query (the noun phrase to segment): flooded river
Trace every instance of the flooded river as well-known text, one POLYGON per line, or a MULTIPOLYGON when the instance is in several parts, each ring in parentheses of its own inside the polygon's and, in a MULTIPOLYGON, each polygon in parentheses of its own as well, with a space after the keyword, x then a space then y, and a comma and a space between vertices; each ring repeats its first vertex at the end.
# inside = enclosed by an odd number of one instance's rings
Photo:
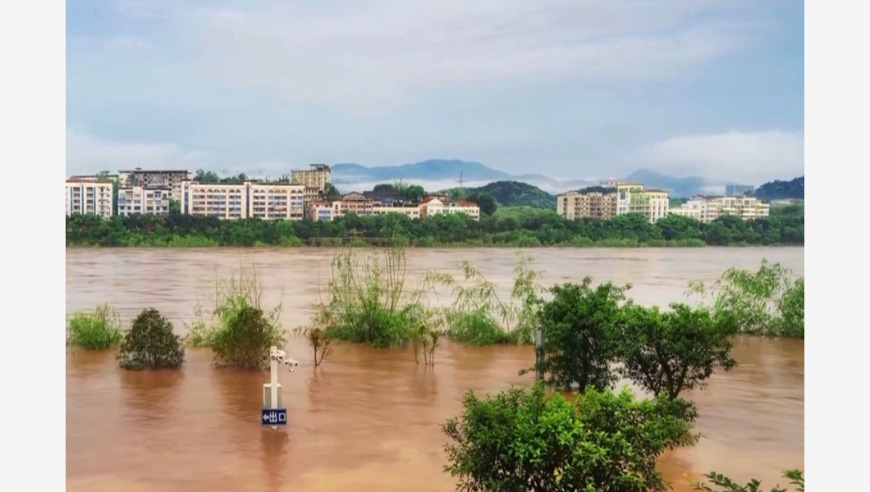
MULTIPOLYGON (((530 366, 535 357, 530 347, 469 348, 446 342, 437 349, 435 367, 417 366, 410 350, 378 350, 343 344, 315 371, 308 346, 293 338, 288 349, 302 364, 293 375, 282 370, 281 377, 290 424, 281 431, 260 428, 261 389, 268 373, 212 369, 210 351, 188 349, 185 367, 179 371, 126 372, 119 369, 112 353, 69 352, 67 358, 67 490, 144 492, 169 491, 453 491, 455 481, 441 469, 445 463, 440 423, 459 412, 464 391, 496 392, 513 384, 530 384, 532 376, 517 376, 517 369, 530 366)), ((145 307, 155 307, 171 320, 180 334, 193 319, 197 302, 207 305, 216 274, 225 275, 242 264, 254 264, 266 290, 263 302, 268 306, 283 299, 283 326, 290 328, 307 323, 320 284, 325 284, 333 251, 322 249, 209 249, 205 250, 67 249, 67 312, 90 310, 103 301, 119 310, 126 325, 145 307)), ((714 375, 707 390, 687 394, 699 407, 697 430, 704 435, 697 446, 666 454, 661 467, 676 491, 690 490, 686 481, 713 469, 744 482, 754 476, 770 488, 785 468, 803 468, 804 341, 740 338, 732 353, 741 365, 731 373, 714 375)), ((529 249, 546 283, 578 281, 588 274, 595 280, 634 284, 629 294, 638 302, 663 305, 683 299, 688 280, 715 280, 727 267, 756 268, 763 257, 803 274, 803 248, 707 248, 699 249, 529 249)), ((505 290, 509 289, 516 258, 512 250, 457 249, 408 251, 408 269, 421 274, 429 268, 449 269, 454 262, 466 259, 505 290)))

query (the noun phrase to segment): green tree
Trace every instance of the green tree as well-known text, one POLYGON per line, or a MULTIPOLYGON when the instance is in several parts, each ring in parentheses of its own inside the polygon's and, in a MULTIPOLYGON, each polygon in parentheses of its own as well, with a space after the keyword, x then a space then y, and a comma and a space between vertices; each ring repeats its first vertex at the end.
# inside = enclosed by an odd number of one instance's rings
POLYGON ((393 192, 398 191, 394 184, 388 183, 381 183, 377 184, 373 187, 373 192, 393 192))
POLYGON ((406 201, 413 203, 417 203, 421 200, 425 193, 425 191, 421 185, 409 185, 404 190, 404 197, 406 201))
POLYGON ((627 306, 624 310, 622 345, 622 374, 654 394, 662 393, 671 398, 676 398, 684 390, 703 387, 717 366, 727 371, 736 366, 736 362, 730 355, 731 344, 728 333, 716 326, 708 309, 701 308, 695 309, 687 305, 673 303, 670 311, 660 312, 657 306, 649 308, 638 305, 627 306))
POLYGON ((331 183, 327 183, 324 189, 324 196, 329 200, 337 200, 341 197, 339 190, 331 183))
POLYGON ((212 171, 205 171, 199 168, 196 172, 193 180, 200 183, 217 183, 221 180, 218 175, 212 171))
POLYGON ((268 366, 269 360, 269 350, 271 346, 284 346, 283 340, 278 338, 277 333, 272 323, 259 308, 246 305, 234 312, 228 320, 226 329, 217 331, 212 335, 211 346, 215 353, 215 361, 218 365, 236 367, 246 369, 262 369, 268 366))
POLYGON ((483 191, 484 192, 479 192, 469 195, 469 200, 477 204, 482 214, 490 216, 494 214, 497 208, 497 202, 491 193, 483 191))
POLYGON ((181 214, 181 210, 180 203, 179 201, 173 198, 169 198, 169 214, 172 215, 177 215, 181 214))
POLYGON ((601 390, 611 387, 618 377, 611 365, 619 356, 618 336, 620 315, 626 291, 630 286, 617 286, 609 282, 591 288, 592 279, 586 276, 581 284, 556 285, 551 290, 553 297, 542 305, 540 319, 545 337, 544 352, 545 358, 544 369, 548 374, 548 382, 560 388, 569 389, 576 385, 581 393, 590 388, 601 390))
POLYGON ((513 388, 488 399, 478 399, 472 391, 465 395, 463 413, 457 418, 449 419, 441 428, 450 441, 445 447, 448 463, 444 470, 459 478, 458 490, 511 492, 546 491, 608 491, 619 492, 664 491, 667 487, 656 467, 657 459, 667 448, 692 444, 697 439, 691 432, 694 411, 681 401, 662 398, 638 401, 627 389, 621 393, 589 391, 570 403, 558 394, 547 394, 540 384, 529 390, 513 388))
POLYGON ((181 366, 184 360, 184 347, 180 338, 174 334, 172 324, 155 309, 149 308, 142 311, 133 322, 131 330, 127 332, 121 344, 118 358, 123 369, 167 368, 173 368, 181 366))
MULTIPOLYGON (((713 489, 705 483, 697 481, 693 484, 695 490, 710 492, 763 492, 761 488, 761 482, 756 479, 751 479, 746 485, 739 485, 730 478, 715 472, 711 472, 704 476, 719 488, 713 489)), ((795 486, 795 492, 804 492, 805 482, 802 471, 795 469, 784 471, 783 477, 790 480, 790 484, 795 486)), ((769 491, 772 492, 788 492, 788 490, 777 485, 769 491)))

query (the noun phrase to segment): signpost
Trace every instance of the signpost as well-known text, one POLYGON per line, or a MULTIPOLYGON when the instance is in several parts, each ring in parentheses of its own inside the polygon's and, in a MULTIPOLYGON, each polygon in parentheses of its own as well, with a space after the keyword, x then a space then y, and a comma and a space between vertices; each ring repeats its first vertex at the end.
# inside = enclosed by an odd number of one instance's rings
POLYGON ((285 359, 286 353, 273 345, 270 349, 270 383, 263 384, 263 405, 261 411, 261 424, 271 426, 274 430, 279 426, 286 426, 287 422, 287 410, 282 406, 280 389, 281 391, 281 386, 278 382, 278 363, 280 362, 289 368, 291 373, 299 363, 292 359, 285 359))

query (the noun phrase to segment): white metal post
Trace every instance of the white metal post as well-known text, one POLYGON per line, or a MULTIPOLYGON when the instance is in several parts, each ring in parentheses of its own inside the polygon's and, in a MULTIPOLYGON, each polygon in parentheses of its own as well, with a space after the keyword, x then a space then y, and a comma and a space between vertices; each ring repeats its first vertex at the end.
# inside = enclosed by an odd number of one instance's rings
MULTIPOLYGON (((270 407, 273 409, 278 409, 278 361, 276 356, 277 348, 275 345, 270 348, 270 379, 271 403, 270 407)), ((276 427, 272 426, 274 430, 276 427)))

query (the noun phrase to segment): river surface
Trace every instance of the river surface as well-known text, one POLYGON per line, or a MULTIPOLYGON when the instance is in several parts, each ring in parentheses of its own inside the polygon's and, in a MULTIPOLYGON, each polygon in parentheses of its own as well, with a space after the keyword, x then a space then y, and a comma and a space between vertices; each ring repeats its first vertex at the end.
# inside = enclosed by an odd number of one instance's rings
MULTIPOLYGON (((209 350, 188 349, 183 370, 130 372, 119 370, 113 353, 67 352, 67 475, 68 491, 174 491, 454 491, 455 480, 442 471, 444 438, 439 424, 460 412, 465 391, 496 392, 513 384, 529 384, 533 377, 517 375, 517 370, 534 363, 532 347, 470 348, 444 341, 437 349, 435 367, 416 366, 411 350, 380 350, 340 344, 319 369, 312 368, 310 348, 298 339, 291 339, 288 350, 301 364, 294 374, 283 370, 280 376, 290 423, 284 430, 262 429, 259 423, 262 387, 269 373, 213 369, 209 350)), ((103 301, 118 309, 126 326, 145 307, 156 307, 172 321, 180 335, 193 320, 196 303, 208 306, 216 274, 224 277, 244 265, 254 265, 264 288, 263 302, 267 307, 283 301, 282 323, 288 328, 307 324, 320 286, 326 283, 334 249, 67 249, 67 312, 90 310, 103 301)), ((706 389, 685 394, 697 403, 700 415, 696 429, 704 435, 698 445, 668 453, 661 459, 661 469, 677 491, 691 490, 687 481, 714 469, 744 483, 754 476, 767 487, 783 482, 780 470, 804 466, 804 341, 745 338, 736 339, 733 354, 741 365, 729 373, 715 373, 706 389)), ((597 280, 633 284, 630 294, 639 303, 664 305, 684 299, 689 280, 713 281, 728 267, 756 269, 762 258, 778 262, 803 276, 803 248, 526 249, 543 273, 543 283, 576 282, 588 275, 597 280)), ((468 260, 506 293, 509 289, 517 256, 509 249, 409 249, 408 268, 416 276, 429 269, 448 270, 459 260, 468 260)))

